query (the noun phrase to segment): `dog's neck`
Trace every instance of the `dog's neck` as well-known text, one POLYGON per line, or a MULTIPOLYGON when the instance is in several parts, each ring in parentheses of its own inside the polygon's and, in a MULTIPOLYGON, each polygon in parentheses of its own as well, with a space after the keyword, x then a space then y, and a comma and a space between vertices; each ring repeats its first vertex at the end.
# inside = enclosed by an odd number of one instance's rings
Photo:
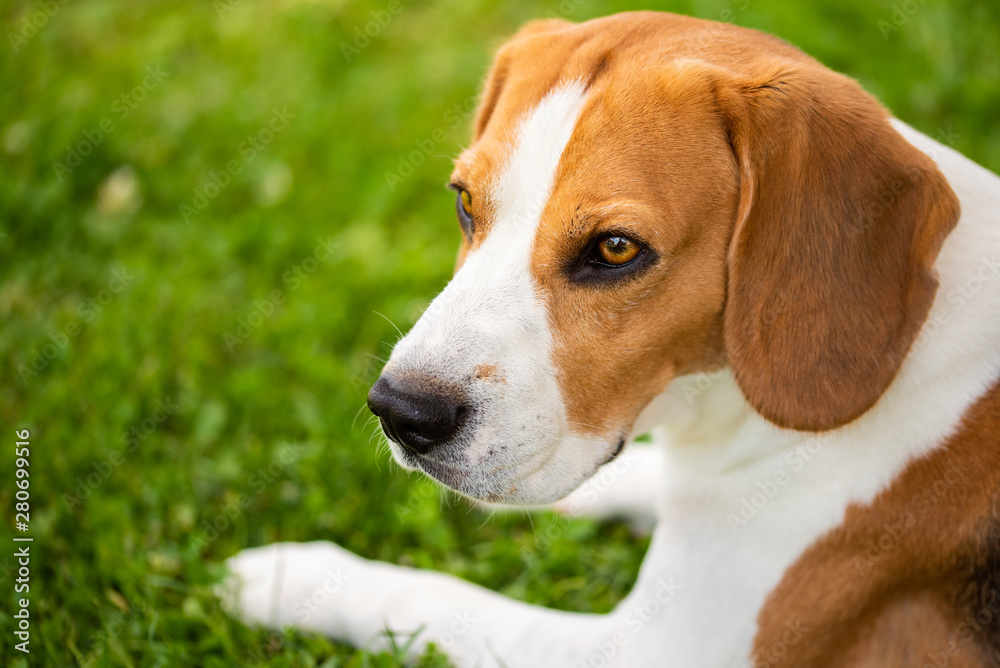
POLYGON ((666 444, 671 454, 671 460, 704 474, 725 472, 767 455, 783 445, 793 435, 790 431, 781 439, 781 430, 766 423, 747 403, 728 366, 709 373, 683 376, 675 380, 665 392, 652 402, 640 418, 639 425, 650 428, 655 441, 666 444))

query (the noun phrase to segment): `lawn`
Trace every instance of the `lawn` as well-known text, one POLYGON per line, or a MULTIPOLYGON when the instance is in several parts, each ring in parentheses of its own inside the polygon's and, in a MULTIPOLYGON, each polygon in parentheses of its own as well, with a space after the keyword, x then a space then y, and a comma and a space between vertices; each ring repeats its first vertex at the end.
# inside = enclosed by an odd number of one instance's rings
MULTIPOLYGON (((816 3, 710 0, 634 3, 613 0, 475 1, 216 0, 197 3, 49 0, 5 3, 0 12, 5 37, 0 65, 0 418, 3 429, 0 542, 0 663, 12 666, 396 666, 399 658, 366 654, 313 635, 251 629, 226 616, 211 593, 222 560, 245 547, 281 540, 331 539, 366 557, 443 570, 534 603, 570 610, 607 611, 630 589, 647 542, 620 525, 567 520, 546 514, 489 517, 419 476, 401 472, 379 445, 363 401, 393 343, 449 278, 460 235, 446 183, 452 158, 467 141, 478 86, 495 48, 524 21, 552 14, 580 20, 628 9, 655 7, 771 31, 858 80, 902 119, 1000 172, 1000 4, 973 0, 949 2, 838 0, 816 3), (11 535, 30 536, 30 655, 14 649, 16 559, 11 535), (15 529, 15 430, 30 430, 30 519, 27 533, 15 529)), ((420 665, 448 665, 431 650, 420 665)))

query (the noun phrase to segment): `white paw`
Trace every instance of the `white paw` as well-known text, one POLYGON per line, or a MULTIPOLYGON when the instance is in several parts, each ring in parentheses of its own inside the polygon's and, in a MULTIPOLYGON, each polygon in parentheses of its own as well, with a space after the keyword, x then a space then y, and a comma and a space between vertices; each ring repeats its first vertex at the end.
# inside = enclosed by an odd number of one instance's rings
POLYGON ((278 629, 291 625, 316 631, 346 640, 351 633, 346 618, 350 612, 362 609, 363 587, 358 586, 365 576, 368 562, 330 542, 306 543, 280 543, 244 550, 225 562, 231 573, 219 588, 220 598, 229 612, 247 622, 278 629))

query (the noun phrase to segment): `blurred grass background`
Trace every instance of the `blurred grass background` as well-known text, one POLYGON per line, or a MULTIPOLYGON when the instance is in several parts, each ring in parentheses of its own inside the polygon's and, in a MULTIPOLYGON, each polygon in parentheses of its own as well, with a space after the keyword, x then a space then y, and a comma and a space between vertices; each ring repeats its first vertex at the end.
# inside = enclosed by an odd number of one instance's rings
MULTIPOLYGON (((459 237, 446 182, 451 160, 466 140, 477 89, 494 49, 527 19, 558 14, 575 21, 629 9, 662 9, 746 25, 776 34, 859 81, 899 117, 996 171, 1000 170, 1000 5, 972 0, 927 3, 859 0, 797 3, 756 0, 679 0, 638 4, 622 0, 462 1, 388 2, 222 0, 198 2, 5 2, 1 14, 5 36, 0 65, 0 408, 3 438, 0 544, 12 545, 14 429, 31 429, 32 654, 13 650, 13 549, 0 551, 0 662, 12 666, 394 666, 399 658, 370 656, 313 635, 252 630, 225 616, 210 593, 222 560, 245 547, 281 540, 331 539, 367 557, 444 570, 533 603, 584 611, 606 611, 629 590, 646 544, 622 527, 539 515, 489 518, 420 478, 402 473, 377 451, 363 400, 400 328, 407 329, 449 277, 459 237), (355 43, 375 13, 386 23, 355 43)), ((447 665, 431 651, 422 665, 447 665)))

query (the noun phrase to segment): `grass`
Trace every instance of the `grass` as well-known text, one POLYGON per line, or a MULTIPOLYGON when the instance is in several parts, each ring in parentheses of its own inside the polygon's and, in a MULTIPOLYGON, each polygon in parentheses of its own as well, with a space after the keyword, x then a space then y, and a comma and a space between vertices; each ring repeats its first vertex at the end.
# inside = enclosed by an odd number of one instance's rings
MULTIPOLYGON (((14 651, 13 549, 0 553, 0 659, 9 666, 397 666, 398 655, 371 656, 314 635, 250 629, 224 615, 211 593, 223 559, 246 547, 281 540, 331 539, 366 557, 443 570, 532 603, 582 611, 608 611, 630 588, 647 542, 617 525, 559 519, 549 515, 488 517, 422 478, 401 473, 376 446, 363 399, 400 329, 406 330, 448 278, 459 235, 446 182, 451 158, 466 141, 477 88, 494 48, 523 21, 556 12, 580 20, 640 6, 613 0, 401 3, 393 14, 389 2, 223 0, 193 4, 81 0, 64 4, 14 1, 0 11, 6 37, 0 68, 0 419, 4 430, 1 543, 12 546, 14 429, 31 429, 31 654, 14 651), (374 12, 386 22, 366 44, 353 42, 374 12), (33 31, 24 27, 33 15, 45 25, 33 31)), ((733 22, 773 32, 856 78, 900 117, 994 170, 1000 170, 1000 33, 1000 7, 971 0, 901 3, 831 0, 810 6, 754 0, 681 0, 641 5, 733 22)), ((447 665, 432 650, 420 665, 447 665)))

